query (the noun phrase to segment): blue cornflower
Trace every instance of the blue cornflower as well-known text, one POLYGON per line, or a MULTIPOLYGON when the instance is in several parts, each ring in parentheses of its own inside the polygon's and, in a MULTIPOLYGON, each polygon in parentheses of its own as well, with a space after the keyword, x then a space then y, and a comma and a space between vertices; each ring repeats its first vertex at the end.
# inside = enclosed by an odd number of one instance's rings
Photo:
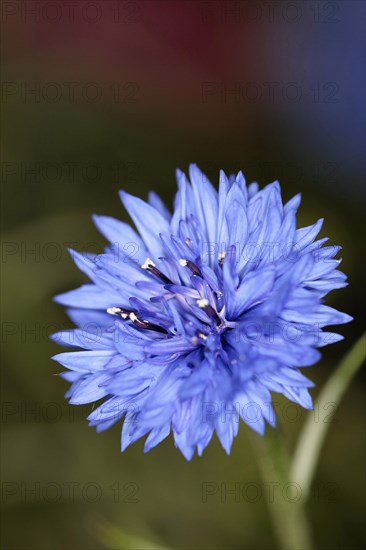
POLYGON ((296 213, 301 200, 298 194, 283 206, 279 182, 272 183, 259 190, 257 182, 247 185, 241 172, 229 178, 221 171, 218 193, 196 165, 190 168, 190 183, 182 172, 177 172, 178 188, 172 215, 156 194, 150 193, 148 203, 121 191, 121 199, 136 226, 138 234, 127 224, 109 217, 95 216, 94 222, 111 244, 99 255, 72 252, 76 264, 93 282, 56 297, 56 301, 71 308, 67 311, 78 328, 53 335, 57 342, 84 350, 58 354, 53 358, 70 370, 61 375, 72 384, 66 395, 72 404, 84 404, 104 400, 88 416, 89 423, 102 432, 123 417, 122 450, 146 433, 145 451, 149 450, 173 432, 175 444, 189 460, 197 449, 200 456, 215 431, 224 449, 229 453, 241 418, 262 435, 266 422, 275 426, 275 415, 270 392, 277 392, 307 409, 313 408, 308 388, 314 384, 298 370, 316 363, 321 356, 317 348, 342 339, 341 335, 321 330, 326 326, 349 322, 351 317, 323 304, 323 298, 331 290, 346 286, 346 276, 336 269, 341 261, 333 258, 341 247, 323 246, 327 239, 315 240, 322 226, 322 219, 308 227, 296 229, 296 213))

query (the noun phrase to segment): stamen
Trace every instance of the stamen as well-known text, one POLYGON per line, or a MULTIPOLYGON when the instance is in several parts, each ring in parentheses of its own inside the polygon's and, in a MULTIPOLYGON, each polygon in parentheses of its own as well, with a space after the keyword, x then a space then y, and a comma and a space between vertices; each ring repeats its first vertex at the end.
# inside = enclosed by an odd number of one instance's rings
POLYGON ((122 317, 123 319, 127 319, 129 316, 131 312, 131 310, 126 309, 119 307, 109 307, 111 308, 107 308, 107 313, 112 315, 116 315, 122 317))
POLYGON ((208 337, 206 334, 200 331, 198 331, 195 336, 194 335, 191 339, 191 342, 195 345, 197 345, 199 343, 199 339, 206 341, 208 337))
POLYGON ((137 315, 133 312, 132 311, 129 315, 130 320, 132 321, 134 325, 141 329, 146 330, 152 330, 154 331, 163 333, 168 334, 168 331, 161 327, 152 323, 151 323, 147 320, 143 320, 139 319, 137 315))
POLYGON ((168 334, 168 331, 162 327, 158 325, 153 324, 146 320, 140 321, 142 320, 136 319, 138 320, 134 323, 140 328, 146 330, 151 330, 157 332, 163 333, 164 334, 168 334))
POLYGON ((189 260, 184 259, 180 259, 179 262, 180 265, 184 267, 188 267, 194 275, 196 275, 202 277, 202 274, 198 267, 192 262, 189 260))
POLYGON ((149 322, 148 320, 140 320, 134 311, 118 307, 112 307, 107 309, 107 313, 113 315, 117 315, 124 319, 128 319, 136 326, 141 329, 147 330, 151 330, 162 333, 168 334, 168 331, 162 327, 149 322))
POLYGON ((155 265, 153 261, 149 258, 146 258, 145 262, 141 265, 142 270, 143 269, 147 269, 147 270, 151 268, 151 267, 155 267, 155 265))
POLYGON ((217 325, 221 325, 221 319, 215 310, 209 303, 207 299, 203 298, 203 299, 196 300, 197 306, 204 310, 207 315, 212 318, 216 321, 217 325))
POLYGON ((153 274, 167 284, 171 284, 172 282, 171 280, 158 269, 153 261, 149 258, 147 258, 143 264, 142 263, 141 268, 146 270, 153 274))
POLYGON ((218 261, 220 265, 223 265, 223 262, 226 255, 226 251, 221 251, 218 255, 218 261))

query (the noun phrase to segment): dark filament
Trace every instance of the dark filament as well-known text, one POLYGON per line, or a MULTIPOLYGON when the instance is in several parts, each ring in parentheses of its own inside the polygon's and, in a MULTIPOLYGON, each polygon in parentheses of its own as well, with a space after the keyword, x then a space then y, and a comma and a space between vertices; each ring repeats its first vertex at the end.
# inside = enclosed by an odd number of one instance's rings
POLYGON ((154 275, 167 284, 172 284, 172 281, 156 267, 156 265, 148 258, 145 262, 141 267, 154 275))
POLYGON ((203 307, 202 308, 209 317, 213 318, 216 322, 217 326, 221 324, 221 319, 215 310, 211 305, 207 305, 203 307))
POLYGON ((193 274, 203 278, 202 274, 200 270, 192 261, 184 259, 182 259, 179 261, 180 265, 188 267, 193 274))
POLYGON ((125 320, 129 319, 134 325, 141 329, 146 330, 150 330, 161 333, 168 334, 167 330, 146 320, 139 319, 135 311, 127 309, 120 307, 112 307, 107 309, 107 313, 114 315, 120 316, 121 318, 125 320))

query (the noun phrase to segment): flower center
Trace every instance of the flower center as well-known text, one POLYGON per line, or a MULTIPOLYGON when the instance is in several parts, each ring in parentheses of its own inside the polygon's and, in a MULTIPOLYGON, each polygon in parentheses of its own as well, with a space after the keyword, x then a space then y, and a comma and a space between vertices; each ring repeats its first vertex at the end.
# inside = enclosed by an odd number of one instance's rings
MULTIPOLYGON (((223 332, 237 324, 226 320, 224 314, 223 293, 218 289, 218 285, 210 283, 196 264, 189 259, 180 259, 178 263, 182 267, 186 267, 190 273, 189 278, 190 284, 185 284, 182 280, 184 275, 181 275, 180 285, 173 283, 168 276, 161 272, 149 257, 140 267, 163 283, 161 298, 154 298, 154 302, 167 302, 173 299, 177 300, 174 305, 186 333, 193 344, 206 344, 209 336, 220 337, 223 332)), ((129 322, 141 330, 147 330, 165 334, 169 337, 177 336, 177 328, 171 326, 171 317, 167 318, 156 310, 158 306, 150 301, 143 302, 138 300, 143 306, 140 310, 114 306, 107 309, 107 313, 120 317, 124 321, 129 322)), ((223 264, 225 253, 219 257, 219 265, 223 264)))

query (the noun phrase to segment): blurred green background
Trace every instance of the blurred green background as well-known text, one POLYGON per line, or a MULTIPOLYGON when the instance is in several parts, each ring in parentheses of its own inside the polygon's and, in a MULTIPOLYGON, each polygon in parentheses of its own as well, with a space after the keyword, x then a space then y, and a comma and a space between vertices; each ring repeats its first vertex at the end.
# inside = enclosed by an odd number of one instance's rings
MULTIPOLYGON (((92 406, 70 408, 63 397, 68 384, 55 375, 60 369, 49 357, 62 350, 47 335, 71 324, 61 307, 51 302, 54 295, 77 286, 85 280, 68 257, 66 247, 98 252, 105 244, 89 220, 92 213, 109 214, 128 221, 116 193, 122 188, 144 198, 154 188, 171 205, 175 190, 175 169, 196 162, 216 184, 220 167, 230 172, 242 169, 248 179, 264 184, 279 179, 285 200, 301 190, 304 196, 298 224, 307 225, 325 216, 322 235, 343 246, 343 270, 349 275, 350 287, 329 296, 328 303, 356 317, 354 322, 341 328, 346 340, 324 350, 323 360, 308 372, 317 385, 312 394, 316 396, 340 359, 361 333, 364 302, 363 258, 364 254, 364 98, 365 4, 357 1, 310 2, 166 1, 4 1, 1 6, 2 36, 2 343, 2 549, 115 549, 150 548, 227 549, 276 549, 267 511, 268 490, 260 483, 250 430, 243 424, 228 458, 215 439, 202 456, 187 463, 169 439, 145 456, 142 441, 120 454, 120 425, 98 436, 84 419, 92 406)), ((359 548, 364 547, 365 461, 364 377, 359 373, 334 417, 321 457, 308 509, 318 549, 359 548)), ((307 413, 278 400, 283 431, 292 449, 307 413)), ((274 498, 282 498, 280 488, 274 498)))

